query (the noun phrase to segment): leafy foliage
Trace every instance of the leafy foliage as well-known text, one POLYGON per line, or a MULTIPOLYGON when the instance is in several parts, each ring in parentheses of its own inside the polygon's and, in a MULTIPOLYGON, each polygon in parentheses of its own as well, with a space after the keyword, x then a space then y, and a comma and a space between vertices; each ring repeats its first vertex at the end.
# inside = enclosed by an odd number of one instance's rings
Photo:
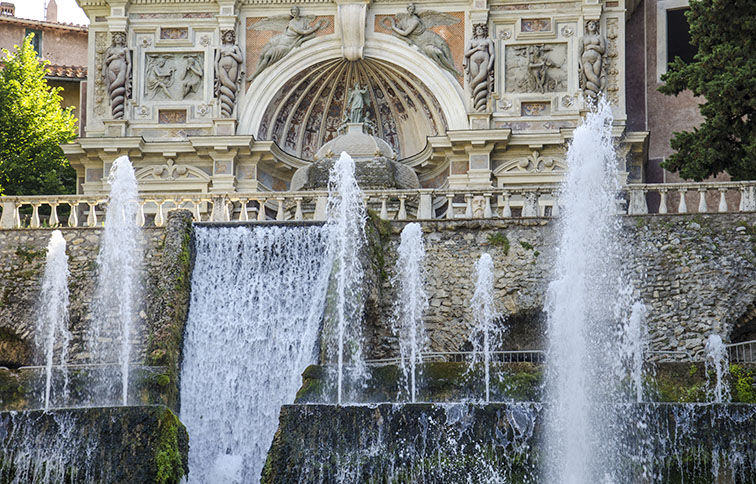
POLYGON ((698 49, 692 63, 686 64, 678 56, 662 79, 666 83, 658 89, 663 93, 674 96, 689 88, 696 96, 703 96, 706 101, 699 108, 705 119, 703 124, 691 132, 677 132, 671 146, 677 151, 662 165, 668 170, 679 171, 681 176, 699 181, 707 177, 725 171, 737 180, 756 179, 756 58, 756 3, 752 0, 690 0, 690 9, 686 14, 690 25, 691 41, 698 49))
POLYGON ((22 45, 13 52, 5 51, 4 67, 0 73, 0 190, 6 195, 31 195, 69 193, 74 193, 76 177, 59 145, 71 141, 75 136, 75 119, 70 108, 63 110, 61 106, 60 88, 51 88, 45 79, 47 61, 40 62, 31 44, 32 34, 27 36, 22 45))

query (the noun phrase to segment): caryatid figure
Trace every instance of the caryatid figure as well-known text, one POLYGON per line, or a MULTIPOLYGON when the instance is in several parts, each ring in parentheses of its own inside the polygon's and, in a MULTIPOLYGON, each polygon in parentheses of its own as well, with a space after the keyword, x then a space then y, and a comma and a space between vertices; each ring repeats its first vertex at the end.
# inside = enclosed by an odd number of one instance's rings
POLYGON ((586 24, 586 32, 580 40, 578 45, 579 55, 579 63, 580 85, 586 98, 590 102, 595 103, 601 93, 606 87, 607 82, 604 62, 604 58, 606 54, 606 40, 598 33, 598 20, 589 20, 586 24))
POLYGON ((125 102, 130 94, 132 69, 130 52, 126 45, 126 34, 123 32, 114 32, 112 35, 112 45, 105 51, 102 74, 104 80, 105 86, 108 91, 113 119, 123 119, 125 108, 125 102))
POLYGON ((477 24, 473 26, 474 33, 464 56, 464 64, 467 80, 471 91, 473 108, 479 112, 485 111, 489 97, 494 88, 494 73, 495 51, 494 43, 488 36, 488 28, 486 24, 477 24))
POLYGON ((242 77, 242 73, 241 64, 243 60, 240 48, 236 44, 235 30, 227 30, 222 33, 222 44, 216 56, 216 85, 215 92, 220 102, 222 117, 231 117, 233 112, 242 77))

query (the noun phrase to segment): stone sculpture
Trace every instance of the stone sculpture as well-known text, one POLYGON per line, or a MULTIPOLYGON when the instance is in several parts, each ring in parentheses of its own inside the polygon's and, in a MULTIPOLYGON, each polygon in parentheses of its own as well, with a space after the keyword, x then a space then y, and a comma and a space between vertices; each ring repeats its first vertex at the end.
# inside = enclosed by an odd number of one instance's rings
POLYGON ((579 57, 579 66, 580 86, 586 98, 589 102, 595 103, 602 92, 606 87, 607 80, 604 59, 606 52, 606 41, 599 33, 597 20, 589 20, 586 24, 586 32, 580 40, 578 45, 579 57))
POLYGON ((362 123, 364 120, 365 96, 367 92, 367 87, 360 87, 359 83, 355 83, 354 87, 350 92, 348 103, 350 107, 349 121, 352 123, 362 123))
POLYGON ((548 89, 550 91, 554 90, 548 74, 549 67, 557 67, 554 63, 549 60, 546 54, 550 49, 543 44, 528 46, 528 91, 533 92, 545 93, 548 89))
POLYGON ((429 29, 435 26, 458 24, 460 20, 452 16, 438 11, 428 10, 418 13, 414 3, 410 3, 407 9, 407 13, 398 14, 394 17, 383 18, 383 25, 396 36, 410 44, 415 46, 423 53, 444 69, 450 72, 457 77, 461 76, 454 63, 450 48, 446 41, 440 36, 429 29))
POLYGON ((241 51, 237 44, 234 30, 227 30, 222 33, 222 45, 217 54, 216 59, 216 74, 215 95, 219 98, 222 117, 231 117, 232 115, 243 74, 242 73, 241 64, 243 59, 241 51))
POLYGON ((123 119, 125 108, 125 100, 130 96, 132 67, 130 53, 126 45, 126 34, 123 32, 114 32, 112 35, 112 44, 105 52, 102 74, 107 91, 110 99, 111 111, 113 119, 123 119))
POLYGON ((171 94, 170 90, 175 81, 174 75, 176 69, 169 60, 168 56, 149 56, 146 72, 146 90, 151 93, 151 97, 154 98, 161 93, 170 99, 174 98, 171 94))
POLYGON ((488 26, 484 24, 477 24, 473 26, 474 33, 464 56, 464 65, 469 86, 472 94, 473 108, 479 112, 485 111, 488 103, 488 99, 494 88, 494 74, 495 50, 494 42, 488 36, 488 26))
POLYGON ((197 55, 184 55, 185 62, 184 73, 182 77, 182 95, 184 99, 192 93, 197 93, 201 85, 204 72, 202 65, 197 55))
POLYGON ((272 31, 283 32, 272 37, 268 43, 263 47, 256 70, 247 80, 253 81, 263 70, 279 61, 295 48, 299 46, 306 41, 314 37, 316 32, 328 26, 328 20, 322 19, 314 24, 316 16, 301 16, 299 7, 293 6, 290 15, 283 15, 273 16, 260 21, 249 27, 248 30, 272 31))

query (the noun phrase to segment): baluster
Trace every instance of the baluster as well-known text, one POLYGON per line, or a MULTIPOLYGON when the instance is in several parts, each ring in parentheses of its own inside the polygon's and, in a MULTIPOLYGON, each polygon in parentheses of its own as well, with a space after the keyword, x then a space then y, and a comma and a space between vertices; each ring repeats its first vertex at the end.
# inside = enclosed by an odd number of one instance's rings
POLYGON ((739 207, 739 211, 743 212, 756 210, 756 186, 747 186, 743 184, 740 189, 741 197, 739 207))
POLYGON ((285 219, 284 206, 284 202, 285 198, 283 197, 279 197, 278 199, 277 197, 278 205, 276 219, 278 221, 284 221, 285 219))
POLYGON ((231 214, 233 210, 233 204, 232 200, 224 199, 223 212, 223 222, 227 222, 231 221, 231 214))
POLYGON ((492 194, 490 193, 486 193, 482 196, 484 196, 485 202, 484 209, 484 213, 483 215, 485 219, 489 219, 492 218, 491 200, 492 194))
POLYGON ((472 202, 472 198, 473 198, 472 194, 468 193, 464 195, 466 202, 465 218, 469 219, 473 218, 472 202))
POLYGON ((303 220, 302 206, 302 202, 303 198, 301 197, 296 197, 295 200, 296 205, 295 214, 295 220, 299 221, 303 220))
POLYGON ((248 199, 240 199, 241 208, 240 209, 239 221, 248 221, 247 207, 248 199))
POLYGON ((503 194, 504 204, 502 210, 502 218, 510 218, 512 217, 512 213, 510 203, 511 194, 508 192, 504 192, 503 194))
POLYGON ((433 202, 432 195, 427 192, 421 192, 420 197, 419 203, 417 211, 417 220, 429 220, 435 218, 435 214, 433 208, 433 202))
POLYGON ((313 218, 313 220, 319 221, 326 220, 326 216, 328 200, 327 196, 319 195, 316 199, 315 212, 313 218))
POLYGON ((79 201, 72 201, 74 202, 69 202, 70 210, 69 216, 67 222, 68 227, 78 227, 78 209, 79 201))
POLYGON ((700 213, 704 213, 708 212, 707 202, 706 199, 707 189, 705 188, 700 188, 698 189, 699 195, 699 199, 698 212, 700 213))
POLYGON ((387 201, 388 196, 386 195, 381 195, 380 200, 381 200, 381 204, 380 217, 382 220, 388 220, 387 201))
POLYGON ((406 220, 407 218, 406 206, 405 205, 406 195, 400 195, 399 197, 400 205, 398 215, 398 220, 406 220))
POLYGON ((719 188, 720 196, 720 198, 718 208, 718 212, 722 213, 727 212, 729 210, 726 198, 726 194, 728 190, 727 188, 719 188))
POLYGON ((660 200, 659 213, 662 214, 667 214, 668 212, 667 201, 667 194, 668 190, 666 189, 660 189, 659 192, 660 196, 660 200))
POLYGON ((193 206, 193 211, 194 219, 197 223, 201 221, 200 206, 202 202, 199 200, 194 200, 193 202, 192 200, 193 206))
POLYGON ((533 190, 525 193, 525 198, 522 215, 524 217, 537 217, 539 214, 539 204, 538 206, 539 195, 537 191, 533 190))
POLYGON ((648 210, 646 198, 646 190, 642 189, 630 189, 630 203, 628 209, 628 213, 631 215, 643 215, 648 214, 648 210))
POLYGON ((39 217, 39 211, 38 211, 40 204, 39 202, 33 202, 32 205, 33 210, 31 220, 31 228, 39 228, 40 224, 39 217))
POLYGON ((687 208, 687 204, 685 196, 687 191, 687 188, 679 188, 678 191, 680 195, 680 199, 678 207, 678 213, 686 213, 688 212, 687 208))
POLYGON ((138 209, 137 218, 137 222, 136 222, 139 227, 144 227, 146 222, 145 218, 144 207, 146 203, 146 202, 143 198, 138 201, 139 206, 138 209))
POLYGON ((162 200, 155 203, 157 203, 157 209, 154 223, 156 227, 161 227, 164 225, 163 206, 164 202, 166 201, 162 200))
POLYGON ((258 209, 257 220, 259 221, 263 221, 267 220, 265 209, 265 207, 266 199, 263 198, 258 200, 258 209))
POLYGON ((446 218, 449 219, 454 219, 455 215, 454 214, 453 202, 454 194, 448 194, 446 195, 448 204, 446 214, 446 218))
POLYGON ((48 203, 51 209, 51 210, 49 222, 50 227, 57 227, 59 224, 59 220, 57 210, 59 203, 58 201, 52 201, 48 203))
POLYGON ((20 228, 22 227, 22 223, 20 215, 20 207, 23 205, 20 202, 15 205, 14 214, 14 219, 16 223, 16 228, 20 228))
POLYGON ((92 202, 86 201, 89 208, 89 211, 87 219, 87 227, 95 227, 97 224, 96 205, 97 203, 96 200, 92 202))
POLYGON ((552 193, 553 202, 551 216, 556 218, 559 214, 559 209, 558 190, 553 190, 552 193))

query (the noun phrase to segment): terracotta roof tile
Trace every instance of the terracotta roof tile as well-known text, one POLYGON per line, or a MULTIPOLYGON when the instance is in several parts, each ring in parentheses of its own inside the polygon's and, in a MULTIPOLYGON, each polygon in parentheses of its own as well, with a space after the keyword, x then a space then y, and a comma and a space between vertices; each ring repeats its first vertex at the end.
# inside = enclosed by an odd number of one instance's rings
POLYGON ((57 78, 64 78, 85 80, 87 76, 87 68, 84 66, 77 66, 55 65, 51 64, 47 65, 48 77, 57 78))

